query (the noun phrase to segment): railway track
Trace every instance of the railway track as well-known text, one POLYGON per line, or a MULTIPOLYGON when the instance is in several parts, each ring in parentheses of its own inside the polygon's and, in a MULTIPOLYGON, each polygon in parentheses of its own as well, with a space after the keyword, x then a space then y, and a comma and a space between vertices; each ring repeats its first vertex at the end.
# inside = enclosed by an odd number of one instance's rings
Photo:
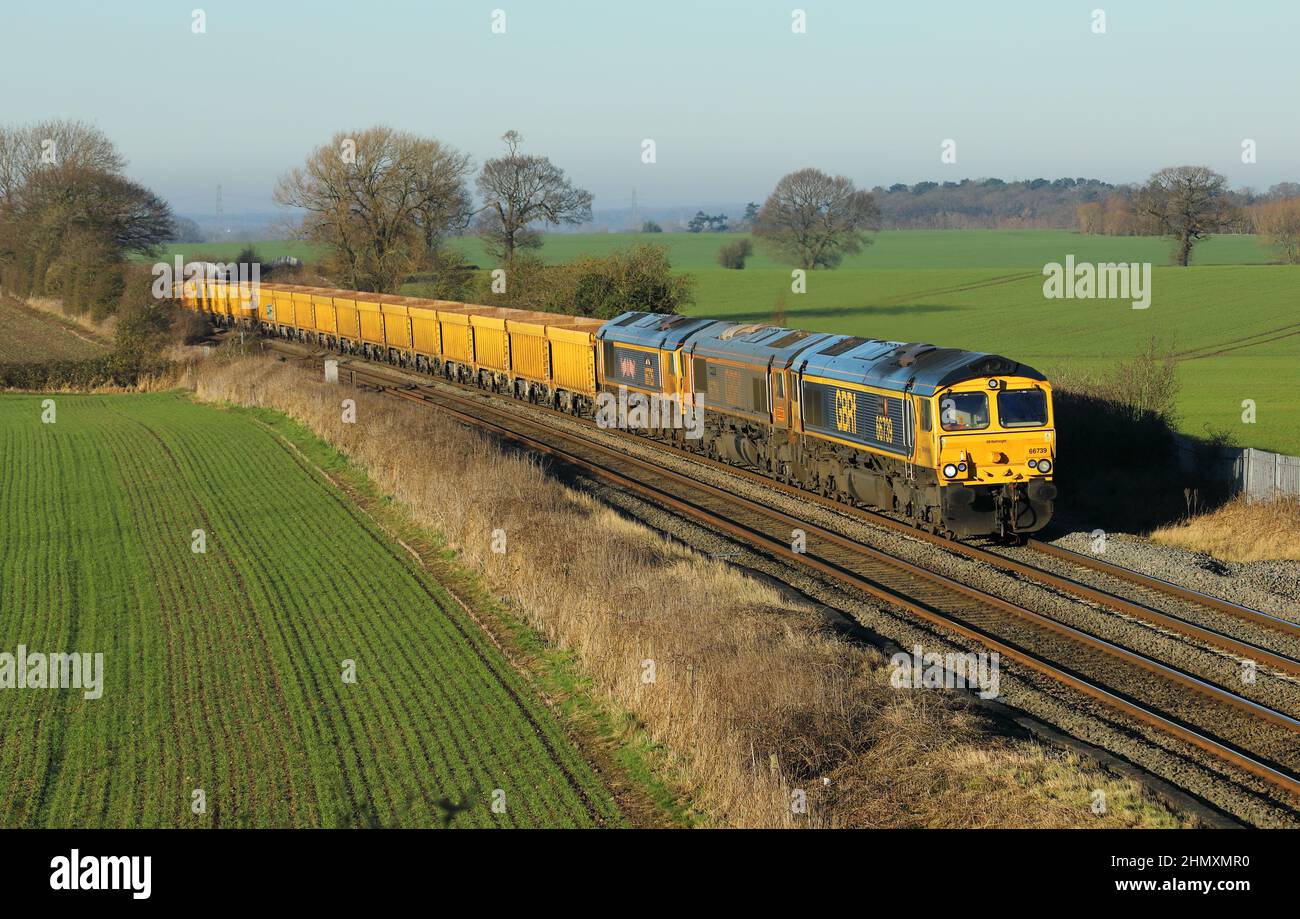
POLYGON ((1195 604, 1231 617, 1263 626, 1280 634, 1300 639, 1300 623, 1278 617, 1108 562, 1104 560, 1031 538, 1027 544, 1032 550, 1068 563, 1129 582, 1142 588, 1195 604))
MULTIPOLYGON (((342 361, 340 366, 341 379, 438 409, 459 420, 549 456, 567 466, 601 480, 838 585, 859 592, 949 634, 954 634, 1144 725, 1199 749, 1229 771, 1238 770, 1300 801, 1300 720, 1160 661, 835 532, 632 453, 496 406, 478 390, 417 384, 379 369, 383 366, 342 361), (790 545, 793 530, 801 530, 807 541, 802 552, 790 545)), ((1111 606, 1291 675, 1300 674, 1300 661, 979 548, 935 538, 944 548, 1111 606)), ((863 519, 922 538, 931 536, 883 515, 860 512, 863 519)), ((788 485, 780 487, 845 512, 845 506, 788 485)), ((746 470, 709 460, 731 473, 751 476, 766 485, 780 485, 746 470)), ((272 343, 273 348, 303 359, 298 350, 272 343)), ((697 454, 675 451, 699 461, 697 454)))

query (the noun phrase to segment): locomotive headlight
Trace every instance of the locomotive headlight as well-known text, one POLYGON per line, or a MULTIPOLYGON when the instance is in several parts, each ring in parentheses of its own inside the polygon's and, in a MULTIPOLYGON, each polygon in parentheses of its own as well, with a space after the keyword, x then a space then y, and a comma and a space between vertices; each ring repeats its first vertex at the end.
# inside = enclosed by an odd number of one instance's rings
POLYGON ((968 468, 966 462, 962 462, 958 464, 958 471, 965 472, 968 468))
POLYGON ((955 465, 950 463, 945 465, 942 470, 945 477, 952 478, 956 477, 958 474, 958 467, 955 465))
POLYGON ((1027 464, 1030 469, 1038 469, 1038 461, 1035 459, 1029 459, 1027 464))
POLYGON ((1052 468, 1051 460, 1043 459, 1038 462, 1038 472, 1045 474, 1049 472, 1052 468))

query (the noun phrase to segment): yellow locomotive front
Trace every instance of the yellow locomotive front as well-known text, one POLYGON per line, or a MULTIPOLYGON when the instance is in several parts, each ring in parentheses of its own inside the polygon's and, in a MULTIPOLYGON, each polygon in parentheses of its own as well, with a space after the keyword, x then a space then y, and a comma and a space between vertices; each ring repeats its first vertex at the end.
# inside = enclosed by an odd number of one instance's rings
POLYGON ((1056 444, 1051 388, 1045 379, 1022 376, 991 376, 962 381, 936 392, 929 404, 935 420, 929 431, 941 495, 943 520, 948 528, 959 534, 991 533, 1006 536, 1036 532, 1052 517, 1056 488, 1053 482, 1056 462, 1056 444))

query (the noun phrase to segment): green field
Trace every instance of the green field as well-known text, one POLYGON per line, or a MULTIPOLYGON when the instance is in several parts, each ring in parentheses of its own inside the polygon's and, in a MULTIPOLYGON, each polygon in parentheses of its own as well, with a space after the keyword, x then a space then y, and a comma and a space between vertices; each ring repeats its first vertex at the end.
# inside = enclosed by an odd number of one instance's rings
POLYGON ((1186 355, 1179 365, 1178 425, 1189 434, 1205 435, 1208 429, 1227 431, 1241 444, 1300 455, 1300 315, 1300 266, 1154 267, 1151 306, 1137 311, 1125 300, 1045 300, 1040 271, 984 269, 884 269, 812 273, 806 294, 790 294, 789 273, 783 269, 700 273, 695 314, 735 320, 768 320, 783 311, 785 324, 815 330, 907 341, 919 341, 1006 354, 1052 375, 1068 371, 1102 370, 1135 353, 1153 335, 1161 345, 1186 355), (1256 402, 1256 423, 1242 423, 1242 401, 1256 402))
MULTIPOLYGON (((815 330, 938 344, 1007 354, 1052 375, 1071 370, 1102 370, 1134 354, 1151 337, 1178 352, 1190 352, 1180 366, 1179 426, 1188 433, 1228 432, 1239 444, 1300 455, 1300 304, 1300 267, 1270 264, 1276 257, 1253 236, 1219 236, 1198 244, 1188 270, 1169 266, 1170 243, 1160 238, 1090 236, 1064 230, 883 231, 867 249, 835 270, 811 272, 805 294, 790 292, 790 267, 777 264, 760 249, 744 271, 725 271, 714 261, 718 248, 737 234, 555 234, 545 237, 539 256, 558 263, 585 253, 604 254, 642 241, 667 246, 673 266, 698 277, 693 314, 737 320, 783 319, 785 324, 815 330), (1079 262, 1152 262, 1153 298, 1150 309, 1135 311, 1127 301, 1046 300, 1042 290, 1044 264, 1064 261, 1069 254, 1079 262), (1242 402, 1248 398, 1256 403, 1256 423, 1242 423, 1242 402)), ((453 240, 473 264, 492 265, 477 238, 453 240)), ((300 243, 257 243, 267 253, 300 243)), ((231 244, 225 256, 233 258, 242 244, 231 244)))
MULTIPOLYGON (((195 243, 172 243, 161 247, 159 259, 170 262, 176 255, 180 255, 186 260, 208 260, 224 262, 234 261, 245 247, 253 245, 260 257, 269 261, 278 257, 291 256, 306 261, 318 259, 326 252, 325 248, 314 244, 296 240, 269 240, 252 242, 244 241, 240 242, 234 241, 195 243)), ((152 262, 156 259, 137 256, 138 260, 152 262)))
MULTIPOLYGON (((881 268, 1022 268, 1040 270, 1046 262, 1063 260, 1065 253, 1073 253, 1078 261, 1148 261, 1158 265, 1170 264, 1171 244, 1159 238, 1091 236, 1065 230, 982 230, 886 231, 874 235, 874 242, 860 253, 846 258, 839 271, 881 268)), ((670 233, 648 234, 608 233, 604 234, 549 234, 537 254, 548 262, 565 262, 583 254, 601 255, 638 243, 651 243, 667 247, 671 264, 677 269, 722 271, 715 258, 720 247, 745 235, 730 233, 670 233)), ((1193 264, 1251 264, 1272 262, 1276 257, 1252 236, 1234 235, 1213 238, 1196 247, 1193 264)), ((478 238, 452 239, 470 261, 481 266, 493 265, 478 238)), ((783 268, 759 247, 745 269, 783 268)))
POLYGON ((87 700, 79 689, 0 688, 0 824, 7 827, 440 826, 438 799, 470 803, 453 826, 582 826, 623 822, 612 799, 545 706, 455 602, 312 466, 338 467, 343 460, 279 415, 210 408, 172 394, 56 396, 56 423, 41 423, 42 396, 0 395, 0 652, 102 652, 103 697, 87 700), (192 552, 194 529, 206 531, 206 553, 192 552), (192 813, 195 788, 206 793, 206 814, 192 813), (356 683, 343 681, 343 660, 356 662, 356 683), (495 788, 504 790, 505 813, 489 807, 495 788))
MULTIPOLYGON (((1158 265, 1170 264, 1170 243, 1156 238, 1091 236, 1064 230, 918 230, 881 232, 863 252, 846 259, 839 271, 866 268, 958 268, 1019 267, 1040 270, 1044 263, 1062 259, 1068 251, 1080 261, 1148 261, 1158 265)), ((737 233, 667 233, 651 234, 603 233, 599 234, 548 234, 537 254, 546 261, 559 264, 585 254, 602 255, 640 242, 666 246, 674 268, 686 270, 721 270, 715 259, 720 246, 741 237, 737 233)), ((162 249, 166 260, 180 254, 188 259, 202 256, 231 261, 250 243, 264 259, 291 255, 308 261, 322 256, 323 247, 296 240, 268 241, 171 244, 162 249)), ((1275 257, 1252 236, 1233 235, 1212 238, 1195 248, 1194 263, 1200 265, 1269 263, 1275 257)), ((453 238, 450 244, 461 251, 469 262, 485 268, 495 264, 476 237, 453 238)), ((783 267, 759 249, 747 265, 755 269, 783 267)))
POLYGON ((694 273, 698 281, 692 314, 739 321, 772 321, 813 330, 937 344, 1007 354, 1053 375, 1068 371, 1102 371, 1137 352, 1151 338, 1186 357, 1180 363, 1179 427, 1194 435, 1226 431, 1240 444, 1300 455, 1300 279, 1300 267, 1266 264, 1273 256, 1250 235, 1212 238, 1197 248, 1193 266, 1186 269, 1168 266, 1169 243, 1155 238, 1090 236, 1057 230, 1002 231, 885 231, 868 249, 836 270, 811 272, 805 294, 792 294, 790 270, 758 254, 743 271, 725 271, 712 260, 717 248, 732 234, 617 234, 547 237, 540 254, 557 262, 583 252, 606 252, 643 239, 669 245, 673 267, 694 273), (1069 254, 1078 262, 1153 261, 1151 307, 1135 311, 1129 301, 1045 299, 1042 267, 1069 254), (1242 423, 1242 402, 1248 398, 1256 403, 1256 422, 1242 423))

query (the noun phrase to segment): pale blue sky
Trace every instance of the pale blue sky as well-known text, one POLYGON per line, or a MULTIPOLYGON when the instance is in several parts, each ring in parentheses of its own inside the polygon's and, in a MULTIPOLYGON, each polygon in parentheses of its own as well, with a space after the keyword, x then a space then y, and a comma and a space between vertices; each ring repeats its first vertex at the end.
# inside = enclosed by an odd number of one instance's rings
POLYGON ((626 206, 634 187, 643 206, 762 199, 782 173, 811 164, 866 185, 976 177, 1089 176, 1114 181, 1137 181, 1161 166, 1193 162, 1218 168, 1235 184, 1263 188, 1280 180, 1300 180, 1299 67, 1300 3, 1052 0, 971 2, 578 0, 236 2, 232 0, 81 2, 7 2, 0 58, 0 124, 57 116, 92 120, 116 141, 130 161, 128 172, 189 212, 208 212, 221 182, 228 212, 269 209, 273 179, 334 133, 380 122, 440 138, 482 160, 498 153, 505 129, 521 130, 529 150, 549 155, 595 195, 597 209, 626 206), (939 163, 944 138, 957 140, 957 165, 939 163), (1241 163, 1242 138, 1258 142, 1258 164, 1241 163), (658 163, 641 164, 642 139, 656 140, 658 163), (191 10, 207 12, 207 34, 191 34, 191 10), (806 10, 807 34, 791 33, 791 10, 806 10), (490 32, 493 9, 506 11, 506 35, 490 32), (1092 34, 1092 10, 1105 9, 1107 34, 1092 34))

